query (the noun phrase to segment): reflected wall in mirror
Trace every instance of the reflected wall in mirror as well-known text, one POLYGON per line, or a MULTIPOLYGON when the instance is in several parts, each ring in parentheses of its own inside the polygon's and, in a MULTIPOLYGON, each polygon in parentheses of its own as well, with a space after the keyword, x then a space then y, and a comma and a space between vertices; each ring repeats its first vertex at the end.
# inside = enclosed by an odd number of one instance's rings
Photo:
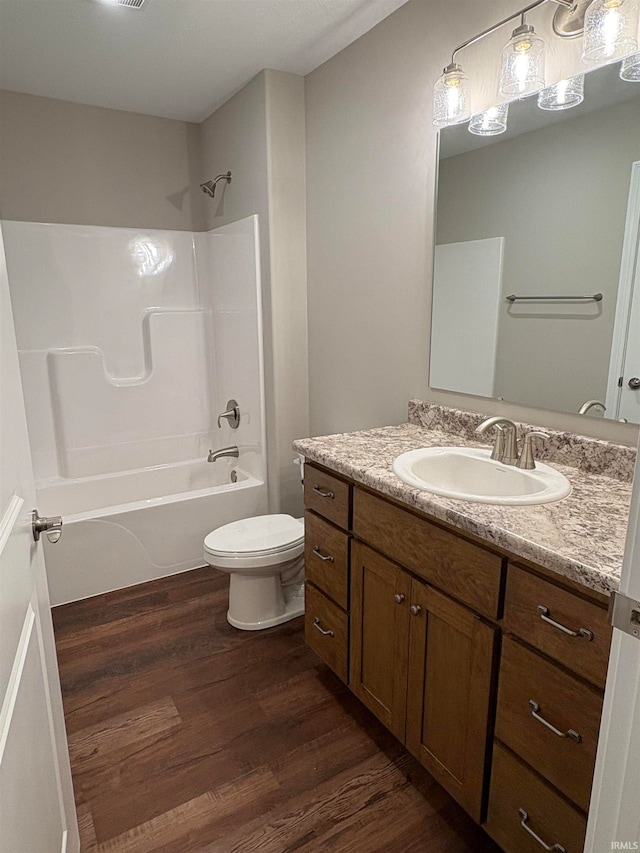
MULTIPOLYGON (((431 346, 430 387, 496 398, 529 406, 574 413, 593 400, 606 406, 605 416, 640 423, 640 378, 640 85, 620 80, 618 63, 586 74, 584 103, 567 111, 551 112, 538 109, 535 96, 510 104, 507 132, 497 137, 477 137, 460 125, 440 131, 431 346)), ((603 417, 602 406, 592 405, 586 415, 603 417)))

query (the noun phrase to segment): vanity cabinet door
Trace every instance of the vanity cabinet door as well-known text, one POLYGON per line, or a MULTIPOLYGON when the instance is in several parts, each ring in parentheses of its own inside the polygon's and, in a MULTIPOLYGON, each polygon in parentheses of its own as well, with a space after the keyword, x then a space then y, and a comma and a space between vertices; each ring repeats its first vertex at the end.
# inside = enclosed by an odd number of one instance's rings
POLYGON ((447 791, 460 803, 477 822, 481 822, 494 663, 496 630, 479 619, 474 613, 430 587, 413 579, 411 590, 410 642, 407 720, 407 747, 447 791))
POLYGON ((409 622, 408 613, 411 584, 410 576, 398 566, 355 540, 352 544, 351 561, 350 686, 355 695, 404 743, 405 737, 407 668, 409 640, 409 622))

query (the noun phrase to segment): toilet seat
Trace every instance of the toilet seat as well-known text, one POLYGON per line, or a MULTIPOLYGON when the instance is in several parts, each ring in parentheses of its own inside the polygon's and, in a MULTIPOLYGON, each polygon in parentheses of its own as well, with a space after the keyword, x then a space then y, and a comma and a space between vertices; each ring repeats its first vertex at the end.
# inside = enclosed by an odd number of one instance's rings
POLYGON ((285 514, 272 514, 242 519, 229 523, 209 533, 204 541, 204 550, 212 565, 224 569, 251 569, 285 563, 300 556, 304 549, 304 521, 285 514))

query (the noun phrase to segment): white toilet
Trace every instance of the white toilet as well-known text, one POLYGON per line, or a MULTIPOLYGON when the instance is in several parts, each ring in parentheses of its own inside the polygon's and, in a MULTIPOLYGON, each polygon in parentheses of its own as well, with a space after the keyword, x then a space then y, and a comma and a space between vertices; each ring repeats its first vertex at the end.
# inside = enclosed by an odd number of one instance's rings
POLYGON ((230 574, 228 621, 234 627, 244 630, 261 630, 283 623, 304 613, 304 521, 285 514, 272 514, 242 519, 226 524, 207 535, 204 541, 204 559, 214 568, 230 574))

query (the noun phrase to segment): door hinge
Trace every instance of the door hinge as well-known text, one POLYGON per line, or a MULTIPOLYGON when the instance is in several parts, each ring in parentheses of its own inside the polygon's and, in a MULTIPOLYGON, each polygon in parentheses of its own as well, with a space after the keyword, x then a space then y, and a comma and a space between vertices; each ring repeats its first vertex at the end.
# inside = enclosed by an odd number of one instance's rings
POLYGON ((609 621, 612 626, 621 630, 630 635, 640 639, 640 601, 634 598, 631 598, 619 592, 612 592, 609 610, 609 621))

